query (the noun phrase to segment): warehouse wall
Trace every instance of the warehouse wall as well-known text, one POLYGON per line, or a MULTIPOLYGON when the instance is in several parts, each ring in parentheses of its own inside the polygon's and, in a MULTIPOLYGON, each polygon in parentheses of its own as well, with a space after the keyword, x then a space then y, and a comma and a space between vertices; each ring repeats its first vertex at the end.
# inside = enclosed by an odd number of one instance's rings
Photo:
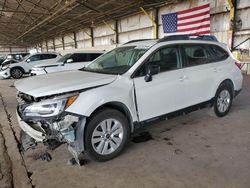
MULTIPOLYGON (((41 45, 43 51, 53 51, 55 50, 63 54, 76 50, 80 51, 99 50, 110 50, 118 45, 134 39, 146 39, 155 37, 154 36, 153 22, 143 13, 138 14, 123 18, 117 21, 118 33, 118 44, 116 44, 115 22, 112 22, 105 24, 95 26, 92 30, 93 36, 93 41, 91 37, 91 29, 89 28, 78 31, 74 34, 70 34, 58 37, 52 40, 44 41, 41 45)), ((229 7, 228 0, 187 0, 177 4, 167 5, 159 8, 158 13, 158 17, 159 29, 158 34, 160 38, 164 37, 162 26, 161 15, 164 14, 183 10, 197 6, 210 1, 211 13, 211 33, 217 37, 222 42, 229 44, 230 35, 229 35, 228 31, 230 27, 229 16, 229 7)), ((235 45, 239 44, 243 40, 250 36, 250 1, 242 0, 238 0, 238 5, 237 18, 242 24, 235 33, 235 45)), ((240 46, 240 48, 247 50, 249 55, 250 42, 249 41, 240 46)), ((155 18, 158 11, 154 10, 147 12, 155 18)))
POLYGON ((11 53, 22 52, 27 52, 27 48, 17 46, 13 46, 9 47, 3 46, 0 45, 0 55, 3 55, 11 53))

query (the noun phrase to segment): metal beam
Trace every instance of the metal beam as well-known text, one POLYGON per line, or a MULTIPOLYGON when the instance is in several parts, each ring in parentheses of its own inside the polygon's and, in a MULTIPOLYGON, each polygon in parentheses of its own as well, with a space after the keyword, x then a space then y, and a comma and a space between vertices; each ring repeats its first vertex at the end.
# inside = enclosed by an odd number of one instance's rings
MULTIPOLYGON (((10 10, 6 10, 5 8, 5 10, 1 9, 0 12, 5 12, 9 13, 7 12, 12 13, 16 13, 27 14, 27 12, 23 11, 10 10)), ((51 15, 49 14, 43 13, 31 12, 28 14, 41 15, 51 15)))
POLYGON ((32 31, 43 24, 47 22, 51 19, 55 19, 55 16, 59 13, 66 9, 66 8, 70 6, 76 2, 76 0, 71 0, 73 1, 69 2, 56 11, 50 16, 44 19, 40 22, 26 31, 21 35, 14 40, 16 41, 21 38, 25 35, 32 31))

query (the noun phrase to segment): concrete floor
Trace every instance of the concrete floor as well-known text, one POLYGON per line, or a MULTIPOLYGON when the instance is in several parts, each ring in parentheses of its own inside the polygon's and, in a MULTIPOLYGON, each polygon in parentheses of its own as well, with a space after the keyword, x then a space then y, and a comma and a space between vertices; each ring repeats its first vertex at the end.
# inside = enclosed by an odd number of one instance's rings
POLYGON ((64 145, 51 152, 53 159, 50 163, 36 159, 42 149, 33 150, 21 155, 18 150, 17 144, 20 130, 17 124, 15 113, 16 104, 15 97, 16 90, 12 85, 14 80, 0 80, 0 92, 1 96, 0 109, 0 148, 1 154, 7 148, 7 154, 3 159, 0 153, 0 169, 4 173, 0 173, 0 188, 11 186, 17 187, 58 188, 79 187, 90 188, 131 187, 140 188, 162 187, 177 188, 181 187, 192 188, 237 188, 250 188, 250 77, 245 76, 243 90, 239 96, 234 100, 231 111, 228 116, 221 118, 217 118, 210 114, 211 110, 207 109, 199 111, 170 120, 153 125, 146 130, 154 138, 146 142, 136 143, 131 141, 123 154, 115 159, 104 163, 92 162, 80 167, 67 165, 67 160, 71 157, 64 145), (13 179, 8 181, 8 177, 13 179))

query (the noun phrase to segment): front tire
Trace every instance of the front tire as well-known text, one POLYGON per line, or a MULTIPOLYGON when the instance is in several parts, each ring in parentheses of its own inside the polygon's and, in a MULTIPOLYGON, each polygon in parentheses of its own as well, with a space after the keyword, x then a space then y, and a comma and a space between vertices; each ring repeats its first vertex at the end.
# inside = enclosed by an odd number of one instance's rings
POLYGON ((20 79, 23 75, 23 71, 19 68, 12 68, 10 72, 12 78, 16 79, 20 79))
POLYGON ((129 139, 130 134, 130 130, 128 121, 126 117, 120 112, 116 110, 112 109, 103 109, 94 114, 94 115, 90 120, 87 125, 85 133, 85 146, 86 150, 85 150, 87 157, 93 160, 98 161, 105 161, 113 159, 121 153, 125 147, 129 139))
POLYGON ((217 91, 215 96, 214 109, 215 114, 219 117, 223 117, 223 116, 227 115, 231 107, 233 98, 233 90, 230 84, 224 83, 222 83, 219 87, 217 91))

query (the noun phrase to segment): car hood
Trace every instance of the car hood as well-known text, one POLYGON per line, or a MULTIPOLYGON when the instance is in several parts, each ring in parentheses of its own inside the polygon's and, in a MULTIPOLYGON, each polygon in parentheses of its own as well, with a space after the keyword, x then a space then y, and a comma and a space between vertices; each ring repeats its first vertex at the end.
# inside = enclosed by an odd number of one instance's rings
POLYGON ((16 81, 15 86, 20 92, 25 93, 32 96, 36 98, 39 97, 48 96, 62 93, 76 91, 89 88, 96 87, 103 85, 108 84, 114 81, 117 77, 117 75, 113 75, 94 73, 83 71, 66 71, 64 72, 54 73, 32 77, 16 81))
POLYGON ((48 63, 37 64, 39 65, 34 66, 34 68, 39 68, 50 67, 59 66, 63 65, 63 62, 58 62, 50 63, 46 62, 48 63))

